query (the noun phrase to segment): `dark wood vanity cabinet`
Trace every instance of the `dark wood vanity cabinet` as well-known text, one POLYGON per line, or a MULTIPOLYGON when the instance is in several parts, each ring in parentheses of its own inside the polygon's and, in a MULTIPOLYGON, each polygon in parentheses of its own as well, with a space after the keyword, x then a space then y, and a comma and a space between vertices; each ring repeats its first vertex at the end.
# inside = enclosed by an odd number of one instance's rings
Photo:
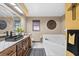
POLYGON ((16 48, 16 55, 19 56, 23 56, 28 55, 31 47, 30 44, 31 46, 30 39, 31 41, 30 37, 26 37, 28 38, 25 38, 21 41, 17 43, 16 48))
POLYGON ((31 39, 32 38, 28 37, 28 47, 31 48, 31 39))
POLYGON ((27 53, 27 51, 28 47, 27 49, 28 43, 28 38, 26 39, 24 39, 22 43, 23 43, 23 53, 22 51, 23 55, 24 57, 27 53))
POLYGON ((22 56, 22 41, 21 41, 17 43, 16 46, 16 55, 18 56, 22 56))
POLYGON ((31 46, 31 40, 29 36, 28 38, 26 38, 22 41, 23 47, 23 54, 22 52, 23 56, 24 56, 29 54, 31 46))
POLYGON ((10 47, 5 50, 4 49, 1 53, 0 51, 0 56, 16 56, 16 45, 14 45, 10 47))
POLYGON ((31 41, 30 36, 23 38, 22 40, 18 42, 14 45, 13 45, 10 47, 1 52, 0 51, 0 56, 27 56, 29 54, 31 46, 31 41))

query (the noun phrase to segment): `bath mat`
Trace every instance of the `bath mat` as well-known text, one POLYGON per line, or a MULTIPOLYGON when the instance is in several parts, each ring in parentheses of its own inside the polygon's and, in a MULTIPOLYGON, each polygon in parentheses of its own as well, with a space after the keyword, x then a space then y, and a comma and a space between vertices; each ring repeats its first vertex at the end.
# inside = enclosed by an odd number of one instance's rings
POLYGON ((30 53, 29 56, 46 56, 45 49, 43 48, 32 48, 30 53))

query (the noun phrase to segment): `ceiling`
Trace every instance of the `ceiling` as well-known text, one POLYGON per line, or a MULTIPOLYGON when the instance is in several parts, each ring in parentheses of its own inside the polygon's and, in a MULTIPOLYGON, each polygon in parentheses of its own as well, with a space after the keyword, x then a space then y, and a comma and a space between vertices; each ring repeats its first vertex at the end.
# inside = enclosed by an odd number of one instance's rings
POLYGON ((21 13, 21 11, 19 11, 21 9, 16 4, 15 5, 12 5, 11 3, 0 3, 0 17, 2 16, 2 17, 8 17, 8 16, 16 17, 16 16, 22 16, 23 15, 23 13, 21 13), (17 7, 17 8, 14 7, 17 7), (18 8, 18 9, 17 8, 18 8))
POLYGON ((7 16, 16 16, 16 15, 15 12, 14 14, 12 10, 5 5, 4 4, 0 4, 0 16, 6 17, 7 16))
MULTIPOLYGON (((25 4, 22 3, 18 4, 18 2, 16 6, 20 8, 23 13, 27 16, 61 16, 65 14, 65 4, 63 3, 23 3, 25 4), (26 8, 25 9, 25 7, 26 7, 26 8)), ((6 4, 1 3, 0 6, 0 16, 17 16, 17 14, 22 15, 18 10, 11 5, 6 3, 6 4)))
POLYGON ((29 14, 29 16, 61 16, 65 14, 65 4, 63 3, 27 3, 25 4, 28 10, 29 14))

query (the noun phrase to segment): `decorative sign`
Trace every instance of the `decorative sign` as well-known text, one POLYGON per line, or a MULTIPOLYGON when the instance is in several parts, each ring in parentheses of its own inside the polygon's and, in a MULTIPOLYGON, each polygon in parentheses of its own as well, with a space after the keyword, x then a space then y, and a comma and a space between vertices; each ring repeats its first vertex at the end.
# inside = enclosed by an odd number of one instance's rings
POLYGON ((2 30, 6 28, 7 26, 7 24, 5 20, 0 20, 0 29, 2 30))
POLYGON ((49 20, 47 23, 47 27, 52 30, 56 28, 56 22, 53 20, 49 20))

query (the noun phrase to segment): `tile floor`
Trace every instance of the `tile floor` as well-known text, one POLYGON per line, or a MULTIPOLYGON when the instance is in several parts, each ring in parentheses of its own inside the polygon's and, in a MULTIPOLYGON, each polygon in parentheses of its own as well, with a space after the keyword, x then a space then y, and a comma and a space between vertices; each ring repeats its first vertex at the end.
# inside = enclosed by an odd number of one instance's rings
MULTIPOLYGON (((56 50, 53 51, 51 50, 50 51, 46 49, 45 52, 47 56, 64 56, 64 54, 61 54, 65 52, 62 52, 63 50, 60 51, 56 49, 56 50), (57 50, 57 51, 56 50, 57 50), (58 51, 58 52, 57 52, 58 51), (47 53, 46 52, 47 52, 47 53), (57 52, 57 53, 56 52, 57 52), (62 52, 62 53, 61 52, 62 52)), ((34 42, 32 43, 32 48, 36 48, 36 49, 39 48, 40 49, 40 48, 44 48, 45 49, 45 47, 44 47, 42 42, 34 42)), ((40 56, 38 52, 35 51, 36 56, 37 55, 37 52, 39 56, 40 56)), ((47 48, 50 49, 50 48, 47 48)), ((54 49, 54 48, 53 48, 54 49)), ((33 54, 34 54, 34 53, 33 54)))
POLYGON ((32 48, 30 53, 29 56, 46 56, 46 53, 44 48, 42 42, 32 42, 32 48))
POLYGON ((32 42, 32 48, 44 48, 42 42, 32 42))

